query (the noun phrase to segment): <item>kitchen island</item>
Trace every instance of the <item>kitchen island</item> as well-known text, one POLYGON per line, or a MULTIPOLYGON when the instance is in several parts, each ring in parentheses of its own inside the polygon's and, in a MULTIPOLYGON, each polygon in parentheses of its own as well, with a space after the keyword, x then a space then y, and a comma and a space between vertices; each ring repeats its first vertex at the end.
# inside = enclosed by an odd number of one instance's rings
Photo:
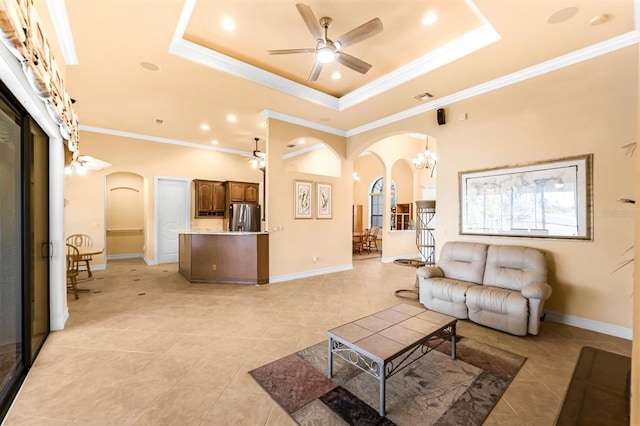
POLYGON ((253 284, 265 284, 269 282, 269 245, 267 232, 232 232, 196 231, 179 231, 179 273, 192 283, 230 283, 253 284))

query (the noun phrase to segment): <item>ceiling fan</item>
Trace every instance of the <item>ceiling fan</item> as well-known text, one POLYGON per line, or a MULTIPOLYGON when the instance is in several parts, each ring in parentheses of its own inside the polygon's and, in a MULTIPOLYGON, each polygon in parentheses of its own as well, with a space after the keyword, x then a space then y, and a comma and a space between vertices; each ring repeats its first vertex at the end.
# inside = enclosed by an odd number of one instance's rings
POLYGON ((112 164, 108 162, 86 155, 74 155, 74 159, 72 161, 65 169, 65 174, 71 174, 75 171, 79 174, 85 174, 89 170, 94 171, 98 171, 111 166, 112 164))
POLYGON ((299 2, 296 7, 307 27, 317 42, 316 47, 312 48, 270 50, 266 51, 271 55, 302 53, 315 53, 316 61, 308 77, 307 81, 316 81, 324 65, 335 61, 364 75, 373 65, 346 53, 342 49, 357 42, 367 39, 379 33, 384 29, 379 18, 375 18, 355 28, 334 40, 328 39, 328 29, 333 24, 333 19, 329 17, 323 17, 317 20, 310 6, 299 2))
POLYGON ((253 151, 251 156, 247 155, 242 155, 241 157, 244 161, 248 161, 252 168, 257 169, 264 170, 266 163, 266 153, 259 150, 258 146, 259 138, 255 137, 255 149, 253 151))

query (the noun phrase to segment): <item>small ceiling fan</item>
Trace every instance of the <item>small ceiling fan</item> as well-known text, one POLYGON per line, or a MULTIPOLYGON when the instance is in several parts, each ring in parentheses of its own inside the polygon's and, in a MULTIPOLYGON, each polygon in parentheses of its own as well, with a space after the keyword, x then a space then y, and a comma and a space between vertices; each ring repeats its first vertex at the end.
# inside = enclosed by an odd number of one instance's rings
POLYGON ((375 18, 355 28, 334 40, 328 39, 328 31, 334 20, 328 16, 317 20, 310 6, 299 2, 296 7, 307 27, 317 42, 316 47, 312 48, 270 50, 266 51, 271 55, 302 53, 315 53, 316 61, 308 77, 307 81, 316 81, 324 65, 335 61, 364 75, 373 65, 346 53, 342 49, 357 42, 367 39, 379 33, 384 29, 379 18, 375 18))
POLYGON ((74 155, 74 158, 69 166, 65 167, 65 174, 71 174, 75 171, 79 174, 85 174, 89 170, 94 171, 98 171, 103 169, 112 165, 111 163, 86 155, 74 155))
POLYGON ((261 140, 257 137, 255 137, 255 149, 253 151, 251 156, 247 155, 242 155, 241 157, 244 161, 248 161, 252 168, 257 169, 264 170, 266 163, 266 153, 260 151, 258 147, 258 142, 261 140))

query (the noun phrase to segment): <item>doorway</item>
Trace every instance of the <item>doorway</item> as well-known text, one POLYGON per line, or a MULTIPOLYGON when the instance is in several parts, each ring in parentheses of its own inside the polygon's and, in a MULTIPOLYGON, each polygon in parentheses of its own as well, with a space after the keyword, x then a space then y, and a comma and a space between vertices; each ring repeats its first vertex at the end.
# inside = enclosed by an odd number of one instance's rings
POLYGON ((156 263, 174 263, 179 261, 179 247, 178 240, 179 234, 175 231, 188 229, 190 224, 190 180, 184 178, 156 177, 154 186, 155 200, 155 236, 156 246, 155 253, 156 263))
POLYGON ((117 172, 106 176, 106 249, 107 259, 144 258, 144 216, 144 178, 137 174, 126 172, 117 172))

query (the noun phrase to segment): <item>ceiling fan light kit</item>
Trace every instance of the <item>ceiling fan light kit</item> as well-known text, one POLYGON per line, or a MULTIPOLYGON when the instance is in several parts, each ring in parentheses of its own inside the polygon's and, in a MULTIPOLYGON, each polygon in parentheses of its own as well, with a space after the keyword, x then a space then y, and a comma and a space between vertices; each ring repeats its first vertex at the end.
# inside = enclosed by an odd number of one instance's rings
POLYGON ((258 169, 256 168, 264 169, 266 165, 266 153, 261 152, 258 148, 258 144, 259 138, 254 138, 255 142, 255 149, 253 152, 253 157, 250 161, 251 168, 258 169))
POLYGON ((328 47, 323 47, 319 49, 318 50, 316 54, 316 60, 321 63, 326 64, 333 62, 336 57, 336 53, 335 51, 328 47))
POLYGON ((334 41, 328 38, 328 31, 334 20, 328 16, 317 20, 310 6, 299 2, 296 7, 304 22, 317 42, 316 48, 307 48, 272 50, 266 51, 271 54, 315 53, 316 60, 307 80, 316 81, 324 65, 335 61, 359 73, 364 74, 373 66, 360 59, 347 54, 341 50, 347 46, 367 39, 379 33, 384 29, 379 18, 375 18, 349 31, 334 41))

